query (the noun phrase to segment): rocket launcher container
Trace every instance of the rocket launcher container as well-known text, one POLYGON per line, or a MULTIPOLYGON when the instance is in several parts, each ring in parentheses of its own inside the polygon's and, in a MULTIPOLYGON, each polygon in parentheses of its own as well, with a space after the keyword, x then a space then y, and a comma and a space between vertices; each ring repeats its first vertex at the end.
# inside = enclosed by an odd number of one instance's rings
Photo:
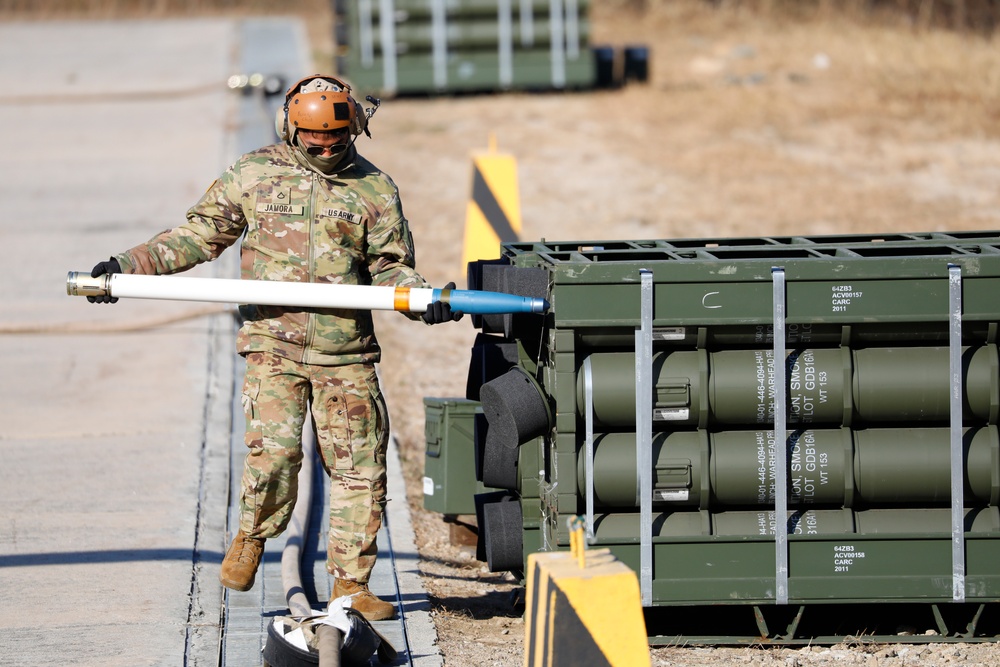
POLYGON ((543 297, 553 305, 546 319, 482 316, 470 360, 466 398, 479 402, 472 443, 476 472, 463 489, 475 502, 482 557, 492 571, 526 575, 533 552, 572 548, 571 519, 582 516, 589 546, 609 551, 636 572, 651 644, 837 643, 849 636, 884 642, 1000 641, 1000 243, 1000 230, 893 234, 740 238, 542 241, 501 243, 501 257, 469 264, 470 287, 543 297))

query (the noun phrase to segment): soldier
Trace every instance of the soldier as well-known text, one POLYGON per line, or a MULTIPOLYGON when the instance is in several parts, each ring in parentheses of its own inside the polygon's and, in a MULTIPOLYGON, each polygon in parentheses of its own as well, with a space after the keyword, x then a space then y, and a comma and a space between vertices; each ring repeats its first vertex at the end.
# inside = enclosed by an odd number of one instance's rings
MULTIPOLYGON (((247 359, 242 399, 246 417, 246 456, 242 484, 238 530, 222 562, 220 577, 223 586, 243 592, 252 588, 266 539, 281 534, 289 522, 297 492, 297 475, 302 459, 301 430, 311 407, 323 464, 330 476, 328 570, 335 579, 332 597, 351 596, 352 606, 370 620, 393 618, 394 606, 371 593, 367 585, 377 554, 376 538, 385 510, 388 416, 374 368, 380 357, 370 311, 240 306, 243 323, 237 338, 237 351, 247 359)), ((347 84, 333 76, 313 75, 291 85, 275 121, 280 143, 254 150, 238 159, 187 213, 187 222, 94 266, 92 277, 107 273, 170 274, 214 259, 241 237, 241 274, 245 279, 428 287, 427 282, 416 272, 412 239, 393 180, 356 152, 355 139, 367 129, 368 116, 347 84)), ((462 313, 439 301, 419 317, 429 324, 461 319, 462 313)), ((91 302, 114 303, 117 298, 88 297, 91 302)))

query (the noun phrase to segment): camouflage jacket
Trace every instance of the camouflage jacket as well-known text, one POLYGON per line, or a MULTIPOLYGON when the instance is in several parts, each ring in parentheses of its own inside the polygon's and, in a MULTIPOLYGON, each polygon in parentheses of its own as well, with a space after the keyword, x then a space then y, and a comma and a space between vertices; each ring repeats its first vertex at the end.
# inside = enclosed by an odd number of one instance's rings
MULTIPOLYGON (((334 176, 325 177, 302 165, 288 144, 274 144, 244 155, 217 180, 187 214, 187 222, 116 256, 124 273, 172 274, 214 259, 241 237, 241 275, 245 279, 427 287, 427 283, 415 270, 414 250, 408 224, 402 212, 398 191, 390 177, 359 155, 334 176)), ((379 361, 380 353, 370 311, 252 306, 241 306, 244 322, 238 334, 238 352, 267 351, 305 364, 332 365, 379 361)))

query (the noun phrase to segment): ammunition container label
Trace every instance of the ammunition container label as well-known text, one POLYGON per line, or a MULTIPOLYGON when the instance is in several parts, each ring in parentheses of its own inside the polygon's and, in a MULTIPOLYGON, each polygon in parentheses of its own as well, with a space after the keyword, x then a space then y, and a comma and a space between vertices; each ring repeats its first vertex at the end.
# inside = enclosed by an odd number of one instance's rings
POLYGON ((287 215, 303 215, 304 211, 304 205, 298 205, 279 203, 272 203, 264 202, 257 205, 257 211, 261 213, 265 213, 287 215))
POLYGON ((653 421, 685 421, 689 419, 690 411, 688 408, 654 408, 653 413, 653 421))
POLYGON ((653 328, 651 335, 653 341, 683 341, 686 334, 686 329, 683 327, 663 327, 661 328, 653 328))
POLYGON ((756 397, 757 401, 756 412, 756 422, 761 424, 774 422, 775 373, 773 359, 773 354, 770 350, 766 352, 758 350, 754 352, 754 359, 756 370, 756 397))
MULTIPOLYGON (((813 330, 811 324, 802 324, 788 323, 786 326, 786 343, 791 344, 800 344, 813 342, 813 330)), ((773 344, 773 325, 757 325, 754 332, 754 343, 759 344, 773 344)))
POLYGON ((653 501, 680 502, 688 501, 689 496, 689 491, 686 489, 657 489, 653 491, 653 501))
MULTIPOLYGON (((831 386, 830 369, 837 367, 841 360, 829 351, 808 348, 791 352, 786 359, 787 412, 786 417, 789 423, 807 424, 832 422, 842 418, 835 396, 829 392, 837 386, 831 386)), ((753 373, 752 384, 743 391, 753 391, 753 414, 744 415, 757 424, 774 424, 774 401, 776 390, 776 370, 771 350, 753 350, 752 369, 746 369, 753 373)))
POLYGON ((863 296, 863 291, 854 289, 851 284, 841 284, 832 286, 832 295, 831 300, 832 312, 847 312, 852 303, 859 299, 863 296))
POLYGON ((423 479, 423 494, 432 496, 434 493, 434 482, 432 478, 425 476, 423 479))
POLYGON ((759 535, 773 535, 775 527, 775 516, 774 512, 757 512, 757 529, 759 535))
POLYGON ((788 518, 788 525, 791 530, 791 534, 800 535, 804 534, 811 535, 819 534, 818 525, 818 518, 816 514, 810 510, 801 514, 794 514, 788 518))
POLYGON ((789 468, 789 488, 792 500, 797 502, 808 503, 820 502, 826 498, 817 498, 817 491, 823 492, 830 482, 830 475, 828 470, 830 455, 827 451, 821 450, 816 441, 815 431, 807 430, 794 439, 790 453, 789 468))
POLYGON ((789 372, 788 382, 789 392, 789 407, 788 417, 790 421, 801 423, 809 423, 815 421, 816 406, 827 403, 827 371, 818 369, 814 351, 806 348, 796 359, 789 372))
POLYGON ((776 453, 774 435, 774 431, 766 432, 758 431, 755 435, 757 450, 757 468, 756 473, 758 485, 757 494, 757 504, 770 504, 775 497, 774 470, 776 453))
POLYGON ((834 573, 848 573, 857 560, 865 559, 866 554, 862 551, 856 551, 853 545, 833 545, 834 573))
MULTIPOLYGON (((814 535, 819 534, 818 525, 818 519, 815 513, 810 510, 799 515, 792 513, 788 517, 786 526, 790 534, 799 535, 814 535)), ((776 527, 775 511, 762 511, 756 513, 757 534, 763 536, 774 536, 776 527)))

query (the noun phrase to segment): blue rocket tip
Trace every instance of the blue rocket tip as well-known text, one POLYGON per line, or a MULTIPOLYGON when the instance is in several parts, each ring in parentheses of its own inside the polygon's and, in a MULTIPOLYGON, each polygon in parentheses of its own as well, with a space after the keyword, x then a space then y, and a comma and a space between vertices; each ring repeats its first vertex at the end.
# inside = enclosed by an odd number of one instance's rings
MULTIPOLYGON (((477 315, 514 313, 543 313, 548 310, 549 304, 545 299, 519 296, 505 293, 473 290, 451 290, 447 298, 452 309, 465 313, 477 315)), ((439 290, 435 290, 433 296, 434 300, 439 300, 442 296, 439 290)))

